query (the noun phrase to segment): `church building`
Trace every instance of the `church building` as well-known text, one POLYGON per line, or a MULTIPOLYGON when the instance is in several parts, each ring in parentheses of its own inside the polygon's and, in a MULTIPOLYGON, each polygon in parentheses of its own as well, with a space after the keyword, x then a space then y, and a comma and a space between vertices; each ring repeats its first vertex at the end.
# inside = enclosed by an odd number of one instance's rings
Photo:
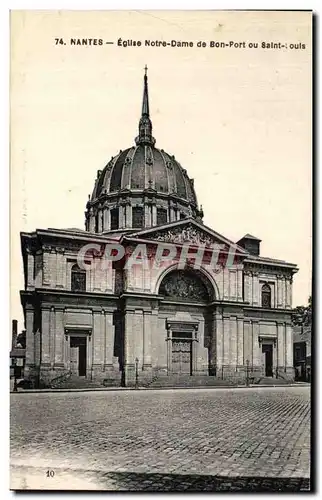
POLYGON ((38 229, 30 233, 20 233, 24 274, 24 290, 20 292, 26 328, 25 375, 36 386, 53 386, 70 378, 94 382, 98 385, 153 385, 157 381, 160 387, 172 380, 185 380, 191 383, 244 383, 247 373, 258 379, 270 377, 288 381, 294 379, 291 317, 292 297, 292 276, 298 270, 295 264, 261 256, 259 239, 247 233, 236 243, 203 224, 203 212, 198 203, 193 181, 174 155, 156 147, 149 110, 148 79, 145 71, 142 109, 138 134, 132 147, 119 151, 97 175, 92 193, 86 205, 85 229, 38 229))

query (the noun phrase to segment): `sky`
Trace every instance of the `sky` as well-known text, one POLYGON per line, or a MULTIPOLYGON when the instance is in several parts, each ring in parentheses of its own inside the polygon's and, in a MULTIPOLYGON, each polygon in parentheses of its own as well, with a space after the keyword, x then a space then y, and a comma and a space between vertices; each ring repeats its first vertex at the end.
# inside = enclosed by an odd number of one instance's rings
POLYGON ((248 232, 261 239, 261 255, 297 263, 299 270, 293 281, 293 306, 305 304, 311 292, 312 202, 311 16, 309 12, 288 12, 108 11, 16 11, 11 14, 11 72, 10 89, 11 111, 10 131, 11 191, 11 317, 18 319, 20 328, 24 328, 19 292, 24 286, 19 233, 40 228, 84 228, 84 212, 88 196, 92 191, 96 174, 120 150, 132 146, 138 130, 143 87, 143 66, 148 65, 150 109, 156 146, 174 155, 194 180, 198 201, 203 207, 205 224, 235 242, 248 232), (72 38, 103 39, 103 45, 74 46, 69 43, 72 38), (177 47, 145 47, 145 41, 176 41, 177 47), (141 41, 141 46, 124 47, 117 44, 118 39, 141 41), (237 44, 241 47, 210 48, 210 41, 237 44), (193 47, 181 48, 177 42, 192 41, 193 47), (283 48, 267 48, 270 42, 288 46, 283 48), (259 43, 259 48, 249 48, 248 43, 259 43), (198 47, 196 42, 205 42, 208 47, 198 47))

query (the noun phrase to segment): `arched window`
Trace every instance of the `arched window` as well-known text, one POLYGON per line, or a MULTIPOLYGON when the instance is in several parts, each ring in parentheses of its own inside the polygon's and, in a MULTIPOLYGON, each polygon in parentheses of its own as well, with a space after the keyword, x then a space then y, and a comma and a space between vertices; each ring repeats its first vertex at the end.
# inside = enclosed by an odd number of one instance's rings
POLYGON ((111 211, 111 230, 115 230, 119 228, 119 209, 117 208, 113 208, 111 211))
POLYGON ((135 228, 140 228, 144 227, 144 217, 143 207, 138 206, 134 206, 132 209, 132 227, 135 228))
POLYGON ((167 223, 167 210, 163 208, 157 208, 157 225, 162 225, 167 223))
POLYGON ((71 274, 71 290, 74 291, 80 292, 81 291, 86 291, 86 271, 82 269, 80 269, 78 265, 74 264, 72 267, 71 274))
POLYGON ((271 288, 266 282, 262 287, 261 291, 262 307, 269 308, 271 308, 271 288))

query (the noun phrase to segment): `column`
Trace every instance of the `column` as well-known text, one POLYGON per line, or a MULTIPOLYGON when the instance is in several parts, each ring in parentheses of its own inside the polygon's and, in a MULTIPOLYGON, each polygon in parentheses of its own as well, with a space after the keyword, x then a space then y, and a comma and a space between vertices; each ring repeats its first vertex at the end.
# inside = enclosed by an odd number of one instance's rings
POLYGON ((152 315, 151 311, 144 311, 143 324, 143 370, 151 369, 151 361, 152 327, 152 315))
POLYGON ((243 271, 238 265, 237 270, 237 301, 243 301, 243 271))
POLYGON ((170 222, 172 222, 176 220, 176 216, 174 208, 171 201, 170 200, 169 211, 170 222))
POLYGON ((64 335, 64 309, 55 307, 55 356, 54 358, 55 366, 59 366, 64 367, 64 346, 65 342, 64 335))
POLYGON ((118 207, 119 213, 119 228, 125 228, 125 220, 124 207, 125 206, 121 205, 118 207))
POLYGON ((145 227, 151 227, 152 223, 151 218, 151 206, 147 203, 145 203, 144 206, 144 213, 145 227))
POLYGON ((290 279, 286 279, 285 283, 286 285, 286 300, 285 307, 288 309, 292 308, 291 307, 291 285, 291 281, 290 279))
POLYGON ((219 375, 219 371, 224 363, 224 331, 223 318, 221 314, 214 314, 215 323, 216 327, 215 326, 216 339, 215 343, 211 345, 214 351, 216 348, 216 357, 212 359, 215 361, 216 359, 216 372, 217 378, 219 375))
POLYGON ((278 360, 277 361, 278 369, 280 370, 284 368, 285 366, 285 351, 284 353, 285 347, 285 328, 284 323, 280 322, 277 322, 277 356, 278 360))
POLYGON ((42 309, 42 330, 41 328, 42 336, 42 341, 41 345, 42 357, 41 355, 42 360, 41 364, 44 366, 50 366, 50 315, 50 310, 51 309, 47 308, 46 309, 42 309))
POLYGON ((152 226, 156 226, 157 224, 157 209, 156 205, 153 204, 151 208, 152 208, 152 226))
POLYGON ((126 228, 131 228, 132 226, 132 208, 130 204, 128 204, 125 206, 126 218, 126 228))
POLYGON ((89 232, 95 233, 95 216, 91 212, 89 219, 89 232))
POLYGON ((102 319, 105 324, 102 330, 106 334, 104 335, 105 339, 105 357, 104 361, 105 369, 112 369, 113 367, 114 348, 115 336, 115 328, 113 324, 113 315, 112 311, 105 310, 105 312, 102 312, 102 319))
POLYGON ((244 321, 243 317, 237 317, 237 365, 239 366, 243 366, 244 364, 244 321))
POLYGON ((108 207, 104 207, 103 214, 103 230, 106 231, 110 230, 110 211, 108 207))
POLYGON ((27 306, 25 311, 26 325, 26 361, 25 359, 26 366, 32 367, 35 363, 34 354, 34 311, 32 307, 31 306, 27 306))

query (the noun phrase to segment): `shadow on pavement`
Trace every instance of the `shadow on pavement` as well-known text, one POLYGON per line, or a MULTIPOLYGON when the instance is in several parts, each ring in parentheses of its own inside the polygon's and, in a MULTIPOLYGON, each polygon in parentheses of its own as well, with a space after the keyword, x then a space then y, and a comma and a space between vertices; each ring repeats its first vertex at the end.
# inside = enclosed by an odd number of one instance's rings
POLYGON ((191 474, 172 474, 150 473, 117 472, 104 474, 100 482, 105 479, 115 484, 115 489, 126 491, 169 491, 225 491, 282 492, 309 491, 310 485, 308 478, 287 478, 265 477, 245 477, 239 476, 235 477, 191 474))
POLYGON ((56 470, 55 480, 49 482, 44 477, 44 470, 36 468, 14 467, 16 471, 20 470, 20 474, 16 477, 17 481, 11 482, 11 489, 15 491, 27 490, 36 492, 73 491, 118 491, 175 492, 183 491, 194 492, 206 491, 211 492, 287 492, 310 491, 310 480, 306 478, 287 478, 267 477, 221 476, 193 474, 149 473, 143 473, 122 471, 105 473, 101 471, 71 470, 72 469, 56 470))

